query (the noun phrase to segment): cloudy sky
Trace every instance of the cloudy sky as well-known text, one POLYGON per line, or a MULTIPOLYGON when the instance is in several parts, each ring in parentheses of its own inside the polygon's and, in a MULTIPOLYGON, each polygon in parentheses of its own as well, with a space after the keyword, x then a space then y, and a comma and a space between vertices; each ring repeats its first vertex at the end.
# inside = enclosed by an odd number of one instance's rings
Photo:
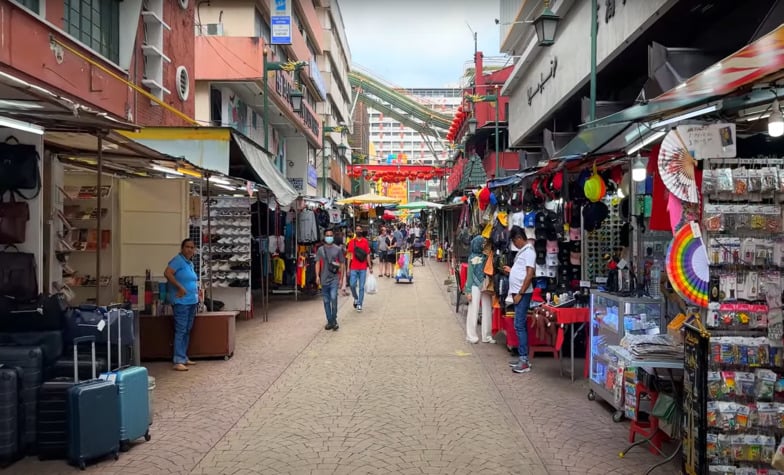
POLYGON ((497 0, 339 0, 352 57, 352 62, 370 70, 377 76, 401 87, 442 87, 459 83, 466 62, 471 61, 474 49, 473 36, 469 27, 478 34, 479 49, 487 56, 499 56, 499 27, 493 22, 499 15, 499 4, 497 0))

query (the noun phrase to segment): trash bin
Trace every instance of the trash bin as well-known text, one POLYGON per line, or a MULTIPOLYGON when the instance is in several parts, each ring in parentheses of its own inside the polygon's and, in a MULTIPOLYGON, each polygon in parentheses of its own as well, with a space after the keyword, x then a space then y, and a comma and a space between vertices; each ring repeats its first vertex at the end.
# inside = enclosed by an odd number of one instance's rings
POLYGON ((153 421, 154 411, 153 396, 154 390, 156 386, 156 381, 154 377, 148 375, 148 386, 149 412, 148 417, 149 421, 149 425, 152 425, 153 421))

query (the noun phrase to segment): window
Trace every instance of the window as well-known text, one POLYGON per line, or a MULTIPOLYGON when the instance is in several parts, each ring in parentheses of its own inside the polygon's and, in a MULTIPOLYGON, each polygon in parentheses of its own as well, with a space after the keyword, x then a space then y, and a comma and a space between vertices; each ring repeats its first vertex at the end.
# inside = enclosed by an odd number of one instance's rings
POLYGON ((19 4, 20 4, 35 12, 40 12, 39 7, 39 0, 17 0, 19 4))
POLYGON ((65 24, 67 32, 72 36, 101 55, 114 62, 119 62, 119 2, 115 0, 65 0, 65 24))

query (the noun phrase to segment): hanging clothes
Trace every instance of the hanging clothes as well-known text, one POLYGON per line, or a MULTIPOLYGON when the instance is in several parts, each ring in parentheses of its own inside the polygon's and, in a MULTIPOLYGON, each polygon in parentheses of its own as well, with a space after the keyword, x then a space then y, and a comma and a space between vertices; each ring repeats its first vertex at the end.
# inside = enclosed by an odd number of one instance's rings
POLYGON ((306 280, 307 264, 307 260, 304 255, 300 255, 297 259, 296 284, 297 286, 301 288, 305 286, 306 280))
POLYGON ((341 211, 338 209, 334 208, 328 210, 329 216, 329 222, 332 224, 339 224, 341 221, 341 211))
POLYGON ((315 242, 319 240, 318 228, 315 213, 309 209, 305 209, 299 214, 298 225, 298 242, 315 242))
POLYGON ((285 263, 283 259, 277 256, 272 259, 273 271, 273 282, 278 285, 283 285, 283 276, 285 269, 285 263))

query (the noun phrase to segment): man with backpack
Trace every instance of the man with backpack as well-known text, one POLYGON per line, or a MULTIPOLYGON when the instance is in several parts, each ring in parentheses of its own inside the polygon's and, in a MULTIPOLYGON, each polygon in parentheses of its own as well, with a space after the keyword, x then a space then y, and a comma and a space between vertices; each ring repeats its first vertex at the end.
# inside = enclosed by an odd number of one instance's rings
POLYGON ((372 272, 372 266, 370 260, 370 245, 367 239, 364 230, 361 226, 357 226, 355 236, 348 245, 347 253, 350 257, 350 263, 349 267, 350 273, 350 290, 354 299, 354 307, 358 312, 362 312, 362 307, 365 291, 366 276, 368 271, 372 272))

